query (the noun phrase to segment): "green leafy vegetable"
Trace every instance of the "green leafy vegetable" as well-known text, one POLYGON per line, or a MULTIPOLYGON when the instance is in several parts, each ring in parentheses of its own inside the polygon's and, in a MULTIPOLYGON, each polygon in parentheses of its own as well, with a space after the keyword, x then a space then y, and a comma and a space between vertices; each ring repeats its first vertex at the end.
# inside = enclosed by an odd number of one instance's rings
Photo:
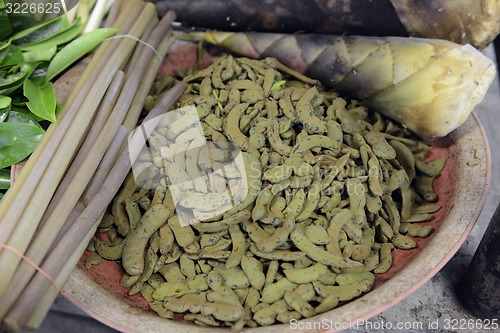
POLYGON ((284 80, 279 81, 275 82, 271 88, 271 91, 277 90, 280 87, 286 83, 286 81, 284 80))
MULTIPOLYGON (((19 113, 29 117, 33 119, 37 122, 38 122, 45 120, 41 118, 34 114, 26 107, 26 103, 21 104, 19 105, 15 105, 17 104, 13 103, 10 111, 13 112, 19 113)), ((57 108, 56 111, 56 115, 58 111, 58 109, 57 108)))
POLYGON ((0 123, 4 122, 7 118, 10 112, 10 107, 6 107, 8 108, 0 109, 0 123))
POLYGON ((24 93, 25 97, 29 100, 26 104, 30 111, 41 118, 54 122, 56 121, 56 115, 55 117, 56 107, 56 100, 54 91, 53 86, 51 82, 47 82, 40 80, 34 81, 30 79, 24 80, 24 93))
POLYGON ((2 169, 4 170, 0 170, 0 190, 4 190, 9 188, 10 184, 10 171, 8 170, 2 169))
POLYGON ((33 126, 28 124, 15 122, 5 122, 0 124, 0 169, 10 166, 14 164, 18 163, 31 154, 34 149, 41 138, 44 132, 40 127, 33 126))
POLYGON ((7 96, 4 96, 0 95, 0 109, 6 108, 11 105, 12 101, 11 97, 7 96))
POLYGON ((35 48, 28 52, 24 52, 23 55, 25 61, 30 62, 34 62, 49 61, 53 58, 56 53, 57 49, 57 45, 50 46, 46 46, 42 45, 42 46, 35 48))
POLYGON ((46 79, 51 80, 67 68, 76 61, 86 54, 90 52, 101 43, 101 42, 117 33, 120 30, 113 28, 102 28, 83 35, 74 40, 61 49, 52 60, 47 70, 46 79))
MULTIPOLYGON (((30 155, 44 132, 39 122, 45 121, 56 122, 58 112, 63 108, 57 103, 51 80, 80 58, 94 49, 98 44, 118 31, 114 29, 101 29, 73 43, 84 31, 87 25, 88 13, 83 10, 76 13, 77 17, 69 19, 70 15, 63 15, 42 23, 38 20, 37 15, 12 14, 6 15, 4 0, 0 0, 0 170, 7 168, 5 172, 9 172, 10 166, 19 162, 30 155), (49 65, 51 77, 47 76, 49 65), (63 52, 59 57, 57 52, 63 52)), ((5 189, 0 187, 0 199, 5 189)))
POLYGON ((5 120, 7 122, 19 122, 28 124, 37 127, 41 128, 41 126, 38 122, 37 118, 33 117, 33 115, 29 112, 20 112, 16 110, 10 110, 5 120))
POLYGON ((35 51, 46 47, 50 47, 62 45, 67 43, 73 40, 78 37, 83 30, 85 25, 78 20, 66 30, 45 41, 36 43, 35 44, 21 45, 18 46, 20 50, 29 52, 30 51, 35 51))
POLYGON ((9 95, 14 92, 23 85, 24 80, 26 80, 33 72, 38 65, 35 63, 22 63, 19 65, 13 66, 7 71, 0 69, 0 95, 9 95))
POLYGON ((23 56, 21 50, 19 50, 16 46, 8 44, 5 48, 3 48, 0 52, 0 67, 12 66, 17 65, 23 62, 23 56))
POLYGON ((4 1, 0 0, 0 27, 2 27, 2 29, 0 29, 0 39, 3 39, 9 36, 12 32, 12 28, 10 24, 10 20, 6 13, 4 12, 5 6, 4 1))
POLYGON ((9 38, 9 40, 2 42, 0 42, 0 51, 6 49, 10 44, 11 46, 11 41, 9 38))
POLYGON ((67 28, 69 24, 66 16, 61 16, 51 20, 43 23, 31 28, 27 29, 15 34, 12 38, 15 44, 28 44, 40 42, 46 40, 55 34, 60 32, 67 28))

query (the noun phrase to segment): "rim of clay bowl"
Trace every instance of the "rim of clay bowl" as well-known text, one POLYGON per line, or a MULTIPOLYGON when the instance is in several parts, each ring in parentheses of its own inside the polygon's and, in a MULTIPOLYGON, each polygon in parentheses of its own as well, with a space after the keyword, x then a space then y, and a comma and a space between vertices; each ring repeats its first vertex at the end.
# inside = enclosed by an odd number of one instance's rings
MULTIPOLYGON (((345 329, 359 320, 365 320, 374 316, 393 306, 411 294, 431 278, 447 263, 463 244, 477 220, 485 202, 491 174, 491 161, 489 144, 482 125, 476 114, 472 113, 465 123, 444 139, 455 144, 460 157, 454 167, 459 175, 456 179, 457 183, 453 191, 454 202, 432 239, 408 264, 387 281, 359 298, 325 313, 299 321, 303 327, 314 327, 310 332, 325 331, 325 326, 320 324, 329 321, 329 333, 345 329)), ((135 307, 123 301, 94 281, 84 270, 77 268, 73 272, 62 292, 65 297, 89 315, 109 326, 123 332, 163 332, 167 331, 186 332, 207 332, 208 328, 201 327, 179 321, 164 319, 152 312, 135 307)), ((287 324, 279 324, 271 326, 245 329, 244 332, 289 332, 296 331, 287 324)))

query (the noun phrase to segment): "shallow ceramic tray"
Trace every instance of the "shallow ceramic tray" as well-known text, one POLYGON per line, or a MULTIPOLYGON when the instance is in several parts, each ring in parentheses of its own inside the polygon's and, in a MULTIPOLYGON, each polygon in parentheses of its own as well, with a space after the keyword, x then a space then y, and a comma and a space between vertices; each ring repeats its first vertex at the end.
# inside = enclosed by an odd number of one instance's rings
MULTIPOLYGON (((428 224, 433 226, 435 230, 429 237, 417 240, 418 248, 410 250, 394 250, 393 255, 393 266, 387 273, 377 275, 374 289, 355 300, 323 314, 301 321, 303 325, 317 325, 325 320, 334 321, 327 327, 345 329, 351 323, 374 316, 407 297, 437 273, 453 256, 468 236, 483 206, 490 178, 491 165, 489 148, 481 123, 476 115, 472 114, 462 126, 447 136, 434 142, 430 150, 429 158, 447 157, 447 165, 434 184, 442 208, 428 224)), ((147 304, 139 294, 129 298, 126 290, 118 284, 123 270, 114 262, 105 261, 88 271, 82 266, 89 253, 85 253, 64 288, 63 293, 67 298, 88 314, 107 325, 123 332, 194 332, 207 332, 206 328, 200 327, 180 321, 163 319, 147 308, 147 304)), ((290 332, 294 331, 290 325, 282 324, 262 328, 246 329, 245 332, 290 332)), ((170 67, 184 67, 187 58, 192 57, 192 50, 185 54, 177 52, 168 61, 170 67)), ((313 329, 309 332, 321 331, 313 329)))

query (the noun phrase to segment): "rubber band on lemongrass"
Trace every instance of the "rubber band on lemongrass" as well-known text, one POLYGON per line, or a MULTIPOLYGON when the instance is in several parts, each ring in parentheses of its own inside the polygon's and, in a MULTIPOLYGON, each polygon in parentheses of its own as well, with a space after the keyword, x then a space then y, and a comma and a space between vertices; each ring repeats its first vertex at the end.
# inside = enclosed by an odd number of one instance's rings
POLYGON ((0 244, 0 247, 12 252, 20 257, 31 266, 34 268, 48 280, 53 286, 57 294, 61 291, 60 290, 57 284, 53 278, 39 266, 37 265, 31 260, 18 250, 17 249, 5 244, 0 244))
POLYGON ((125 38, 130 38, 150 48, 154 53, 160 62, 164 61, 163 60, 163 59, 159 53, 154 46, 143 40, 141 40, 141 39, 129 34, 124 34, 122 35, 118 35, 107 38, 105 39, 107 40, 125 38))

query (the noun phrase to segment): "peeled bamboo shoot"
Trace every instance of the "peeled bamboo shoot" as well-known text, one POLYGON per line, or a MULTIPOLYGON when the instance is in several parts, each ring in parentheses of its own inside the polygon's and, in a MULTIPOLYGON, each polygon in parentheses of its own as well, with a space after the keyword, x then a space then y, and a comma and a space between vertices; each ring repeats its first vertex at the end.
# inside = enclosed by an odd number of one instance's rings
POLYGON ((192 25, 204 28, 231 31, 250 31, 292 33, 300 31, 306 33, 339 34, 378 36, 407 36, 446 39, 462 44, 470 44, 478 48, 483 48, 493 40, 500 31, 500 0, 435 0, 431 1, 411 0, 286 0, 261 1, 256 7, 254 0, 152 0, 162 15, 168 10, 173 10, 177 13, 179 21, 188 26, 192 25))
POLYGON ((444 40, 397 37, 373 37, 296 34, 207 32, 202 36, 210 43, 220 45, 230 51, 244 56, 256 58, 274 57, 286 65, 319 80, 326 85, 360 100, 366 105, 383 114, 398 121, 425 139, 429 140, 446 135, 464 122, 477 104, 482 100, 496 73, 496 68, 492 61, 470 45, 461 45, 444 40))

